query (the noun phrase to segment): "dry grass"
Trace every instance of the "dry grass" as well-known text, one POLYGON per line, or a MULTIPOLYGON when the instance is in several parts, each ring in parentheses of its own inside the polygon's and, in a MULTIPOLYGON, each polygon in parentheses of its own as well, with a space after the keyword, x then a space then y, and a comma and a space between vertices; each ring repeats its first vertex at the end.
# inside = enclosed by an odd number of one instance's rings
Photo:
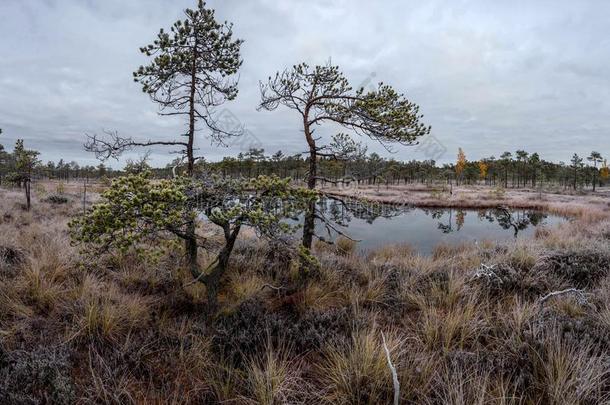
POLYGON ((76 292, 74 299, 66 308, 67 315, 72 318, 73 326, 69 339, 92 339, 101 341, 118 342, 134 329, 145 326, 149 316, 147 300, 137 295, 123 293, 114 288, 108 289, 102 282, 89 275, 84 278, 83 282, 76 292))
MULTIPOLYGON (((379 332, 384 331, 401 386, 401 403, 442 404, 585 404, 610 402, 610 269, 593 269, 607 272, 585 289, 587 304, 569 296, 559 296, 540 306, 538 298, 551 290, 572 287, 572 282, 547 269, 548 256, 558 252, 610 252, 610 209, 596 197, 528 194, 508 191, 502 198, 503 203, 532 204, 575 218, 559 226, 538 231, 534 238, 497 245, 493 242, 438 246, 430 256, 421 256, 409 245, 389 245, 363 255, 349 239, 339 239, 334 246, 320 245, 315 252, 322 266, 306 285, 294 289, 295 265, 289 261, 270 264, 270 247, 251 238, 240 240, 221 294, 221 310, 216 319, 205 321, 205 289, 198 285, 184 286, 190 277, 180 263, 181 251, 153 262, 133 254, 87 258, 70 245, 66 229, 68 218, 81 210, 75 198, 65 205, 54 205, 35 200, 31 213, 20 210, 21 193, 0 190, 0 247, 6 248, 0 259, 0 355, 44 346, 65 348, 71 354, 69 377, 74 383, 78 403, 228 403, 232 404, 325 403, 365 404, 390 403, 394 391, 379 332), (481 278, 474 276, 483 263, 498 272, 481 278), (216 337, 234 339, 237 355, 216 337), (233 315, 233 325, 221 322, 233 315)), ((471 204, 482 191, 459 190, 450 198, 445 195, 440 203, 471 204)), ((498 196, 487 192, 481 204, 497 203, 498 196)), ((429 189, 415 192, 431 204, 429 189)), ((75 185, 66 185, 64 192, 73 197, 75 185)), ((404 191, 388 189, 380 198, 404 191)), ((45 185, 45 193, 54 192, 56 185, 45 185)))
MULTIPOLYGON (((318 369, 319 378, 323 387, 323 395, 321 399, 332 404, 370 404, 387 403, 392 395, 392 389, 391 376, 386 361, 384 350, 377 332, 373 330, 366 331, 354 331, 351 343, 346 346, 330 346, 323 355, 323 360, 318 369)), ((401 346, 402 342, 393 339, 389 339, 388 345, 394 353, 397 347, 401 346)))
POLYGON ((303 385, 303 382, 300 376, 300 365, 298 360, 290 360, 290 351, 283 347, 273 347, 269 342, 263 353, 251 359, 248 363, 245 370, 245 394, 242 398, 248 403, 269 405, 287 403, 293 402, 295 398, 298 398, 299 392, 303 385))
POLYGON ((543 394, 549 404, 555 404, 602 403, 610 400, 610 395, 604 387, 607 383, 607 379, 610 372, 607 353, 603 353, 590 343, 584 342, 567 341, 562 337, 560 332, 555 330, 545 332, 543 348, 535 351, 534 364, 537 387, 543 394))

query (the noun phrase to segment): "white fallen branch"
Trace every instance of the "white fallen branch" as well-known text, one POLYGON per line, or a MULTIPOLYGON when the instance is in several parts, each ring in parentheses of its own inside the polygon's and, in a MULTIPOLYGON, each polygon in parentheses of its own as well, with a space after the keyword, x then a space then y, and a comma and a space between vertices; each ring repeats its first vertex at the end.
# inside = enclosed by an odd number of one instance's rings
POLYGON ((501 284, 503 282, 501 278, 494 272, 494 269, 496 265, 494 264, 490 266, 483 264, 481 264, 479 268, 476 270, 472 276, 471 280, 477 280, 475 279, 485 278, 489 280, 493 279, 497 279, 501 284))
POLYGON ((567 289, 558 291, 554 291, 547 294, 539 299, 539 302, 541 306, 548 300, 553 297, 566 294, 573 293, 577 296, 578 302, 583 305, 587 304, 587 299, 585 294, 582 290, 574 288, 569 288, 567 289))
POLYGON ((386 343, 385 337, 383 331, 381 333, 382 337, 383 345, 386 355, 388 366, 390 370, 392 376, 394 389, 394 405, 398 405, 400 396, 400 386, 397 374, 396 369, 392 363, 389 350, 386 343))
POLYGON ((281 290, 286 288, 282 286, 277 287, 270 284, 264 284, 261 288, 260 290, 262 291, 263 290, 266 288, 268 288, 279 292, 281 290))

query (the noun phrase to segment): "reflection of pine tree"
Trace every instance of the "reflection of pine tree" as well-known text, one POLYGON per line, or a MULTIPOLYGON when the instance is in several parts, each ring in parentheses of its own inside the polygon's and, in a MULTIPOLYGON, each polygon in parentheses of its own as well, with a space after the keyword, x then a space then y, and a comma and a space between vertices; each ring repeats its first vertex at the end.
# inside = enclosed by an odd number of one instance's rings
POLYGON ((542 213, 533 211, 527 212, 523 211, 514 213, 507 208, 501 207, 492 211, 492 214, 496 219, 499 225, 504 229, 508 229, 513 228, 514 232, 514 237, 517 237, 519 231, 526 229, 530 225, 536 226, 547 216, 542 213))
POLYGON ((336 225, 343 227, 348 227, 352 219, 355 218, 363 220, 370 224, 380 217, 387 218, 391 218, 410 211, 408 207, 364 201, 349 198, 343 199, 336 197, 322 197, 317 201, 315 214, 316 220, 326 228, 330 237, 331 231, 337 232, 336 225))
POLYGON ((452 210, 451 208, 447 211, 449 211, 449 217, 447 225, 441 222, 438 223, 438 229, 447 234, 453 232, 452 223, 452 210))
POLYGON ((467 163, 465 154, 462 149, 463 148, 459 148, 458 151, 458 155, 455 169, 456 173, 456 180, 458 181, 462 179, 464 170, 466 166, 466 162, 467 163))
POLYGON ((457 231, 460 231, 463 226, 464 222, 465 215, 466 215, 465 211, 461 210, 458 210, 456 215, 456 219, 457 231))

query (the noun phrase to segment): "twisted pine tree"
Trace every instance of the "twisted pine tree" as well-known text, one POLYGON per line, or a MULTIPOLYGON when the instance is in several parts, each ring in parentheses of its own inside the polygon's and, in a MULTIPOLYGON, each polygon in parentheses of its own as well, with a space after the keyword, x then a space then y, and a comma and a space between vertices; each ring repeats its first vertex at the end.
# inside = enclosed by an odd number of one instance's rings
POLYGON ((188 122, 187 132, 181 136, 187 138, 168 141, 151 141, 140 142, 132 139, 119 137, 116 132, 106 133, 105 139, 92 135, 85 146, 87 150, 95 152, 98 157, 104 159, 115 158, 124 151, 139 146, 165 146, 180 147, 186 162, 186 173, 192 176, 196 159, 194 142, 198 123, 202 121, 211 132, 212 139, 222 145, 227 137, 237 136, 241 133, 228 130, 214 118, 214 109, 237 96, 237 80, 232 78, 241 66, 240 47, 243 41, 238 39, 233 39, 232 24, 216 22, 213 10, 206 8, 205 2, 199 0, 197 10, 185 9, 186 18, 175 22, 168 33, 162 28, 153 43, 140 48, 140 52, 153 59, 148 66, 141 66, 133 74, 135 81, 142 84, 142 90, 150 96, 151 100, 159 105, 159 114, 173 116, 177 115, 186 117, 188 122))
MULTIPOLYGON (((156 181, 150 178, 148 171, 117 178, 87 214, 70 221, 71 236, 75 242, 88 245, 93 255, 108 251, 126 251, 131 248, 158 253, 177 239, 189 241, 193 238, 191 226, 194 214, 205 213, 211 223, 221 228, 224 242, 219 245, 202 235, 194 234, 196 246, 214 254, 215 258, 206 269, 195 264, 189 269, 195 281, 206 285, 209 313, 213 313, 217 306, 217 296, 223 276, 229 269, 229 260, 241 229, 247 226, 257 231, 259 235, 280 243, 299 227, 284 220, 300 215, 310 200, 315 198, 315 193, 308 189, 290 186, 288 179, 264 176, 246 180, 234 180, 214 177, 204 180, 182 177, 176 179, 156 181)), ((311 259, 308 252, 298 251, 306 259, 311 259)))
MULTIPOLYGON (((186 116, 188 120, 188 131, 182 135, 185 139, 178 139, 167 141, 137 141, 131 138, 120 137, 116 132, 107 132, 105 137, 90 136, 85 148, 103 160, 112 157, 116 158, 124 151, 135 147, 164 146, 179 147, 182 154, 182 163, 186 158, 186 175, 193 178, 196 159, 194 143, 198 123, 202 121, 211 132, 211 138, 221 144, 228 137, 240 135, 240 131, 234 132, 224 129, 214 117, 214 109, 237 96, 237 80, 231 78, 238 70, 242 62, 239 53, 242 40, 232 38, 232 24, 216 22, 214 15, 214 10, 206 8, 205 2, 199 0, 197 9, 185 9, 186 18, 175 22, 168 33, 162 28, 153 43, 141 48, 140 51, 153 59, 149 65, 140 67, 133 73, 135 81, 141 83, 143 92, 147 93, 155 103, 159 105, 161 115, 186 116)), ((189 219, 184 236, 189 265, 192 271, 196 271, 198 250, 194 216, 189 214, 189 219)))
MULTIPOLYGON (((382 83, 373 91, 365 92, 364 88, 353 89, 337 66, 328 65, 311 67, 303 63, 269 77, 266 83, 261 83, 261 101, 259 109, 274 110, 281 105, 297 111, 302 117, 304 135, 309 149, 309 168, 307 183, 309 189, 316 188, 318 157, 330 156, 324 151, 329 147, 316 144, 321 139, 314 136, 316 126, 326 123, 335 123, 354 134, 362 135, 379 142, 389 150, 394 143, 411 145, 421 136, 430 133, 430 127, 420 122, 422 116, 419 112, 419 107, 394 90, 391 86, 382 83)), ((305 219, 303 234, 303 247, 311 248, 314 233, 315 209, 314 201, 305 219)))

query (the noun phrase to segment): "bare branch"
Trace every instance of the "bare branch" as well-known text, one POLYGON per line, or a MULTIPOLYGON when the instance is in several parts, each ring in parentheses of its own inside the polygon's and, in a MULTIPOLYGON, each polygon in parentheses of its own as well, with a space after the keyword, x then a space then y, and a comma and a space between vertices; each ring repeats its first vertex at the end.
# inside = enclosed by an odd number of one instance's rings
POLYGON ((86 134, 88 140, 84 145, 86 151, 95 153, 97 160, 105 161, 111 158, 118 159, 123 152, 130 150, 135 147, 166 146, 187 146, 187 142, 173 141, 147 141, 143 142, 135 141, 131 138, 120 137, 117 131, 102 130, 105 136, 101 137, 96 134, 86 134))

